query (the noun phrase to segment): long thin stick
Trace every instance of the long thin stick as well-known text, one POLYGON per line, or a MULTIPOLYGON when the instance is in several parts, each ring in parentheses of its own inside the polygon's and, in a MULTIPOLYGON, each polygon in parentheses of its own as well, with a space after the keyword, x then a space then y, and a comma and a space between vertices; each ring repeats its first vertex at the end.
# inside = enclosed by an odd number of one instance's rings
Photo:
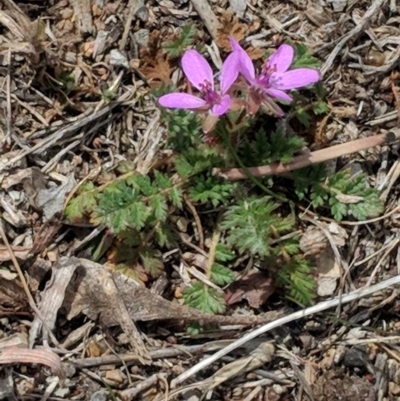
MULTIPOLYGON (((400 129, 395 129, 386 134, 381 134, 352 141, 320 150, 301 155, 293 158, 291 162, 286 164, 280 163, 272 163, 268 165, 249 168, 247 169, 253 176, 258 177, 267 176, 277 174, 285 173, 312 165, 317 164, 346 155, 358 152, 372 147, 386 145, 394 142, 400 140, 400 129)), ((249 178, 244 170, 240 168, 234 168, 232 169, 214 169, 213 174, 231 181, 234 181, 249 178)))
POLYGON ((306 309, 299 311, 266 324, 242 337, 213 355, 204 359, 179 376, 171 382, 171 388, 174 388, 181 383, 204 368, 209 366, 216 361, 234 350, 240 347, 249 341, 271 330, 293 321, 309 316, 339 305, 343 305, 395 285, 400 284, 400 274, 390 279, 381 282, 375 285, 368 287, 363 287, 354 291, 353 291, 346 295, 322 302, 306 309))

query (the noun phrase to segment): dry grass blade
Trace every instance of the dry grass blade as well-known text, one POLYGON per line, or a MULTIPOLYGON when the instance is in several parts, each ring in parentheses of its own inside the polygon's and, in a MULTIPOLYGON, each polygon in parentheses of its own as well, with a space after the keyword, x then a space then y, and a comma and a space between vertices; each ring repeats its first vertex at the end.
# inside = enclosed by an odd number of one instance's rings
MULTIPOLYGON (((280 163, 273 163, 269 165, 256 167, 248 168, 248 172, 254 176, 259 177, 285 173, 312 165, 318 164, 333 159, 373 147, 396 142, 400 139, 400 130, 395 129, 387 134, 382 134, 356 140, 298 156, 294 157, 292 161, 286 164, 280 163)), ((238 180, 245 179, 249 176, 243 169, 235 168, 233 169, 214 169, 213 173, 228 180, 238 180)))

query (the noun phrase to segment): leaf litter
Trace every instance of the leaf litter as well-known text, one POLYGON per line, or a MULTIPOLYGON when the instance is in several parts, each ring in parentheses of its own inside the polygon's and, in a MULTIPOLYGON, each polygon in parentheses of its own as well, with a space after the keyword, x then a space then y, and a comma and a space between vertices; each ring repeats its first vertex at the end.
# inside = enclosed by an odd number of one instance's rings
MULTIPOLYGON (((282 43, 302 43, 322 64, 330 112, 305 128, 295 126, 306 138, 310 152, 379 134, 388 135, 398 127, 398 77, 395 72, 399 53, 397 22, 399 10, 394 1, 327 2, 277 1, 164 1, 144 3, 138 0, 117 2, 57 0, 39 3, 5 0, 0 6, 0 144, 1 219, 10 245, 2 238, 0 249, 0 331, 1 397, 63 397, 67 399, 107 399, 164 399, 172 380, 203 357, 222 349, 252 327, 274 320, 301 306, 282 297, 281 285, 267 274, 277 268, 281 253, 265 267, 245 255, 241 257, 221 249, 211 258, 215 226, 200 202, 203 197, 221 207, 212 190, 167 208, 176 220, 187 220, 186 229, 169 234, 159 222, 143 237, 119 236, 86 215, 97 203, 97 188, 108 186, 133 170, 150 176, 157 165, 167 169, 173 155, 164 147, 169 135, 155 102, 155 91, 182 84, 178 59, 190 47, 202 52, 214 40, 216 44, 213 62, 229 51, 229 35, 245 46, 252 60, 262 60, 282 43), (198 290, 191 297, 215 290, 218 311, 225 287, 226 307, 223 315, 205 313, 182 304, 189 285, 198 290), (73 220, 64 218, 68 203, 94 182, 91 196, 77 203, 73 220), (35 311, 17 272, 20 264, 40 313, 35 311), (117 263, 114 259, 117 244, 124 251, 130 247, 141 251, 117 263), (169 246, 152 249, 154 235, 169 246)), ((395 342, 399 325, 397 291, 388 288, 353 304, 345 304, 338 311, 299 319, 295 327, 283 325, 261 339, 269 351, 274 340, 275 351, 254 358, 260 344, 250 342, 235 353, 236 361, 226 357, 212 366, 214 373, 195 375, 200 389, 213 390, 212 399, 287 399, 291 393, 316 399, 389 400, 399 395, 398 352, 395 342), (355 326, 366 329, 352 334, 351 343, 346 337, 355 326), (357 365, 349 355, 358 354, 363 362, 357 365)), ((313 263, 318 297, 315 302, 398 275, 397 146, 381 141, 373 148, 370 141, 350 155, 346 149, 333 167, 338 170, 349 163, 358 164, 373 188, 378 188, 386 205, 377 218, 368 219, 368 207, 360 207, 371 192, 334 194, 338 204, 335 217, 346 217, 348 209, 368 222, 348 220, 335 221, 319 210, 299 204, 298 213, 303 215, 289 231, 277 232, 273 244, 254 244, 270 253, 283 237, 301 235, 300 248, 313 263)), ((208 395, 192 389, 195 399, 208 395)), ((350 172, 346 179, 357 179, 357 172, 350 172)), ((164 210, 158 201, 161 222, 164 210)), ((302 59, 303 67, 314 61, 302 59)))

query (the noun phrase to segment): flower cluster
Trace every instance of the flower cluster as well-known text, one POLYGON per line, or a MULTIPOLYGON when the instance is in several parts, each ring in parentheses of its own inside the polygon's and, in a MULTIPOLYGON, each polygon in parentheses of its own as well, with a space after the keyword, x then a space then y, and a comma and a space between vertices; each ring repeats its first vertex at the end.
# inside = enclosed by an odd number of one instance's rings
POLYGON ((261 108, 271 111, 279 117, 283 116, 283 112, 275 101, 283 101, 290 102, 293 98, 286 92, 301 88, 318 82, 320 76, 317 70, 309 68, 302 68, 290 69, 294 56, 294 50, 292 46, 285 44, 281 45, 265 62, 258 75, 251 59, 244 49, 234 39, 230 38, 231 46, 233 50, 223 63, 220 73, 218 90, 215 85, 212 69, 207 61, 201 54, 194 50, 187 50, 182 58, 182 69, 190 83, 200 92, 200 96, 180 92, 170 93, 160 97, 158 101, 161 106, 169 108, 189 109, 208 113, 208 128, 212 127, 220 116, 245 104, 249 115, 253 115, 261 108), (235 91, 239 91, 245 95, 245 99, 232 96, 235 91))

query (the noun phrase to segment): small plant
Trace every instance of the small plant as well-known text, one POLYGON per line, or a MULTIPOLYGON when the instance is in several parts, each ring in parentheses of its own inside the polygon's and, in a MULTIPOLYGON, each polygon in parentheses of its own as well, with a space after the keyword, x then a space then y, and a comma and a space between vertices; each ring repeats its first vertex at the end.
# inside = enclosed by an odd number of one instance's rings
POLYGON ((353 175, 346 169, 327 177, 323 164, 304 169, 280 177, 255 178, 247 168, 276 162, 287 163, 305 147, 305 139, 288 133, 287 126, 294 117, 307 126, 317 116, 328 112, 323 88, 319 81, 318 63, 302 45, 281 45, 258 70, 244 49, 232 39, 232 52, 224 61, 217 82, 207 60, 194 49, 186 49, 193 44, 194 28, 188 25, 177 40, 166 44, 165 49, 172 58, 182 54, 182 69, 195 92, 163 87, 157 91, 158 105, 163 106, 162 117, 170 133, 165 145, 173 156, 166 165, 152 170, 144 176, 125 168, 124 173, 108 184, 98 187, 91 183, 83 184, 66 209, 66 217, 71 221, 88 221, 105 226, 115 237, 110 258, 121 269, 142 282, 153 279, 165 271, 162 251, 177 246, 185 248, 179 241, 179 230, 176 217, 184 214, 188 203, 197 210, 206 233, 212 233, 206 265, 203 272, 207 280, 193 282, 184 291, 183 296, 185 303, 206 313, 223 313, 226 309, 223 289, 235 280, 236 274, 232 267, 239 256, 266 266, 277 287, 291 300, 302 305, 309 305, 316 295, 312 263, 300 251, 299 238, 290 234, 297 230, 296 203, 311 204, 318 211, 339 221, 345 217, 361 220, 376 216, 383 211, 383 205, 374 189, 369 186, 365 174, 353 175), (230 168, 241 167, 249 178, 239 183, 225 180, 213 174, 214 168, 230 168), (308 87, 309 98, 305 98, 298 90, 308 87), (284 120, 284 110, 290 111, 284 120))
POLYGON ((196 29, 194 24, 190 24, 183 27, 180 36, 176 40, 167 42, 163 45, 164 51, 168 54, 170 58, 176 58, 181 56, 189 47, 193 45, 194 41, 194 37, 196 33, 196 29))

